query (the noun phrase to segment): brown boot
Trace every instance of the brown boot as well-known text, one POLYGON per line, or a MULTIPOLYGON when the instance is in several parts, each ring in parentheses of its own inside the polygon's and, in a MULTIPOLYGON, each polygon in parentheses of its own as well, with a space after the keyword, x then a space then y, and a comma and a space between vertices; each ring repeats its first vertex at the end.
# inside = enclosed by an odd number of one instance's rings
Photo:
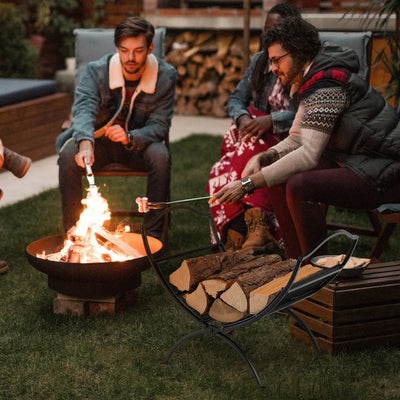
POLYGON ((4 274, 8 272, 9 270, 9 268, 6 262, 2 260, 0 260, 0 274, 4 274))
POLYGON ((231 229, 229 229, 227 233, 227 240, 225 245, 224 246, 226 251, 233 251, 241 249, 243 243, 245 238, 243 235, 236 231, 231 229))
POLYGON ((4 155, 4 162, 3 167, 8 170, 12 172, 13 174, 19 178, 21 178, 26 174, 30 167, 32 162, 30 158, 19 154, 10 150, 9 148, 3 147, 4 155))
POLYGON ((242 248, 253 248, 259 250, 265 250, 273 247, 275 242, 273 237, 270 232, 266 213, 262 209, 258 208, 249 208, 245 213, 245 219, 248 230, 247 238, 245 242, 243 243, 242 248))

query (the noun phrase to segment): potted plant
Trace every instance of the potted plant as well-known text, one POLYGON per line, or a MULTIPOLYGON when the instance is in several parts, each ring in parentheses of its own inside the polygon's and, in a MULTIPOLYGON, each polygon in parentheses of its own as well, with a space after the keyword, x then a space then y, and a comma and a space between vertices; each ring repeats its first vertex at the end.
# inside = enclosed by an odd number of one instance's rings
POLYGON ((376 28, 383 31, 387 36, 387 46, 382 49, 377 55, 377 61, 381 61, 390 75, 389 81, 383 92, 386 99, 394 99, 395 108, 400 112, 400 0, 372 0, 367 8, 363 22, 363 26, 367 27, 374 23, 376 28), (395 17, 395 33, 388 35, 387 28, 389 20, 393 14, 395 17))
POLYGON ((0 58, 2 61, 0 64, 0 76, 11 78, 35 78, 38 55, 38 53, 27 38, 24 22, 18 9, 13 4, 7 3, 0 3, 0 23, 1 27, 0 34, 0 42, 3 44, 0 47, 0 58))
POLYGON ((40 52, 45 41, 45 30, 50 21, 50 6, 48 0, 25 0, 21 6, 21 14, 25 20, 31 42, 38 51, 40 52))

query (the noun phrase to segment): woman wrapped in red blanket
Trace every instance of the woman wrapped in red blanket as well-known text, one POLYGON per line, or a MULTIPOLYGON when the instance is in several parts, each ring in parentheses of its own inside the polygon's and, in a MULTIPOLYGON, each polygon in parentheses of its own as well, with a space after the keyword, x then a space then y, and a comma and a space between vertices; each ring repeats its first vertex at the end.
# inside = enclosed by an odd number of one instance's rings
MULTIPOLYGON (((221 149, 221 158, 213 166, 210 172, 208 184, 206 190, 211 196, 228 183, 241 178, 242 172, 248 161, 252 156, 268 149, 286 136, 294 118, 296 109, 295 102, 290 99, 288 90, 282 86, 279 79, 271 72, 267 52, 262 51, 254 55, 250 65, 228 101, 227 110, 233 121, 232 126, 225 134, 221 149)), ((242 198, 239 202, 227 204, 219 204, 215 202, 209 206, 213 216, 217 230, 225 245, 227 251, 250 247, 260 249, 271 247, 276 243, 281 247, 283 246, 278 224, 273 212, 270 202, 267 188, 261 188, 242 198)), ((263 31, 270 29, 278 21, 287 17, 300 15, 295 7, 285 4, 278 4, 269 10, 263 31)))

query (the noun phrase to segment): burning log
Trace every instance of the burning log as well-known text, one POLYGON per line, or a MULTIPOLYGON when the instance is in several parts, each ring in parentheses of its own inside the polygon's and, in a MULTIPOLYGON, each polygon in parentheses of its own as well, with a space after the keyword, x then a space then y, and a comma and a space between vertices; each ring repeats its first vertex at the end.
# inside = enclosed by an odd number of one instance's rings
MULTIPOLYGON (((39 257, 55 261, 78 263, 95 263, 102 262, 123 261, 134 258, 141 258, 145 256, 145 252, 139 251, 129 244, 129 240, 124 240, 124 237, 105 230, 102 226, 105 221, 110 219, 110 213, 107 202, 101 195, 92 181, 90 185, 87 196, 82 202, 84 209, 75 225, 68 231, 66 240, 62 249, 57 253, 47 255, 45 254, 39 255, 39 257), (106 241, 101 242, 98 237, 106 241)), ((88 175, 91 171, 90 166, 87 165, 88 175)))
POLYGON ((133 258, 139 258, 145 256, 145 254, 140 253, 140 252, 131 246, 126 242, 119 238, 114 234, 105 230, 105 229, 99 226, 95 228, 95 232, 99 235, 106 239, 111 243, 116 246, 126 254, 132 257, 133 258))

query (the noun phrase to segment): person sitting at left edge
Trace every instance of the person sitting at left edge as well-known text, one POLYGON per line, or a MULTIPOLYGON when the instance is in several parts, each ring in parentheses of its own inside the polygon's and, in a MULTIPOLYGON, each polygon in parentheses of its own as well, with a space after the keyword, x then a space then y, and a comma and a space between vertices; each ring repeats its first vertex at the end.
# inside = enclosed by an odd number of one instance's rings
MULTIPOLYGON (((8 170, 13 173, 16 177, 21 178, 27 173, 30 167, 32 162, 30 158, 19 154, 3 146, 1 139, 0 142, 0 167, 8 170)), ((9 268, 7 264, 4 260, 0 260, 0 274, 4 274, 8 272, 9 268)), ((3 196, 3 191, 4 190, 0 189, 0 200, 3 196)))
MULTIPOLYGON (((62 204, 63 224, 65 232, 75 225, 82 211, 82 168, 85 168, 85 161, 90 164, 94 173, 110 163, 119 163, 133 169, 148 172, 146 196, 153 202, 167 202, 169 192, 171 163, 169 151, 164 142, 168 135, 174 108, 177 75, 175 69, 164 61, 152 55, 154 28, 151 23, 141 17, 128 17, 116 27, 114 37, 116 53, 107 55, 96 61, 88 64, 76 89, 72 111, 73 125, 56 138, 56 149, 59 155, 59 182, 62 204)), ((147 235, 160 239, 163 223, 162 219, 148 230, 147 235)), ((144 217, 144 223, 150 222, 161 210, 152 210, 144 217)))

